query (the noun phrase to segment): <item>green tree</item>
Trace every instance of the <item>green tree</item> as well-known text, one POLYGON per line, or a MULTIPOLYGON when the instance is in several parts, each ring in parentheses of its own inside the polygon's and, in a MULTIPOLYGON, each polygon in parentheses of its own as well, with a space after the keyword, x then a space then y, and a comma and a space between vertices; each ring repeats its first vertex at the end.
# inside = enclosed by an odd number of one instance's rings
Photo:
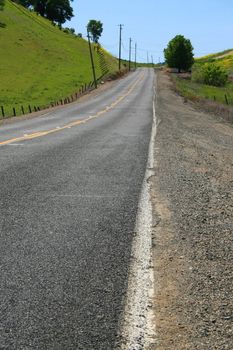
POLYGON ((2 11, 4 6, 5 2, 4 0, 0 0, 0 11, 2 11))
POLYGON ((38 13, 42 16, 47 18, 50 20, 59 24, 59 26, 69 20, 73 17, 73 10, 70 3, 74 0, 15 0, 13 1, 22 5, 27 8, 31 6, 38 13))
POLYGON ((34 8, 34 10, 42 16, 45 17, 46 13, 46 8, 48 0, 31 0, 31 3, 34 8))
POLYGON ((93 42, 98 43, 99 38, 100 38, 103 31, 103 23, 102 25, 101 21, 94 20, 90 20, 88 23, 87 27, 87 31, 91 34, 92 40, 93 42))
POLYGON ((52 21, 56 22, 60 25, 71 19, 73 16, 73 10, 70 4, 70 0, 48 0, 46 6, 46 17, 52 21))
POLYGON ((173 68, 177 68, 179 72, 182 70, 188 71, 191 68, 194 62, 193 48, 191 43, 190 40, 181 35, 178 35, 175 37, 169 42, 167 47, 164 51, 165 60, 169 67, 173 68))
POLYGON ((47 18, 53 22, 57 22, 59 26, 69 20, 73 17, 73 10, 70 3, 74 0, 13 0, 13 1, 22 5, 27 8, 31 6, 38 13, 42 16, 47 18))

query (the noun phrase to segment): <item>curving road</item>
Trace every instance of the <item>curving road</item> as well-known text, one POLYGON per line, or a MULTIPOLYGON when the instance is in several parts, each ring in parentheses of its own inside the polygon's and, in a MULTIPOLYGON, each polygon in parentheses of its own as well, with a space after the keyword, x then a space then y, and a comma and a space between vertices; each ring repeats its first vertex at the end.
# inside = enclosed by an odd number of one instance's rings
POLYGON ((152 123, 152 109, 154 74, 153 70, 141 69, 118 81, 111 88, 84 102, 74 103, 37 118, 0 126, 0 269, 1 273, 0 286, 0 349, 21 350, 113 350, 118 340, 118 323, 124 309, 124 299, 127 289, 127 279, 138 201, 145 170, 152 123))

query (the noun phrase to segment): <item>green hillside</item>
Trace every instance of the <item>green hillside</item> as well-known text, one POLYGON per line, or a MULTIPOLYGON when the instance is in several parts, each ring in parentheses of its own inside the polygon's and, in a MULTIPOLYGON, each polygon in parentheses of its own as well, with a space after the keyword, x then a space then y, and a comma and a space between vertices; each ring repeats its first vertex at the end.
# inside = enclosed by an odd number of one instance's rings
MULTIPOLYGON (((21 105, 44 106, 50 103, 61 99, 79 90, 82 85, 93 80, 91 68, 87 41, 74 35, 65 33, 52 25, 49 21, 30 11, 8 0, 6 0, 4 10, 0 12, 0 33, 0 106, 4 106, 7 114, 12 113, 12 106, 18 110, 21 105)), ((117 60, 104 50, 99 53, 95 50, 93 53, 97 71, 97 77, 99 77, 108 69, 110 73, 116 71, 118 66, 117 60)))
POLYGON ((196 63, 200 63, 201 64, 211 62, 215 62, 222 66, 223 67, 228 71, 230 75, 233 75, 233 49, 228 49, 230 50, 225 50, 225 51, 214 54, 212 54, 196 59, 196 63))

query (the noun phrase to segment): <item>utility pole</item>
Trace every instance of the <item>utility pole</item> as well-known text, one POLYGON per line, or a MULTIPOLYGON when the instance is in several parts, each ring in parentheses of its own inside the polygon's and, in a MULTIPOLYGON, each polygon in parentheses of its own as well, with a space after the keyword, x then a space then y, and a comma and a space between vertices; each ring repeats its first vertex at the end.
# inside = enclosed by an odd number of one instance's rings
POLYGON ((135 71, 137 67, 137 43, 135 43, 135 71))
POLYGON ((153 57, 153 55, 151 55, 151 59, 152 67, 154 66, 153 57))
POLYGON ((120 27, 119 40, 119 70, 121 70, 121 55, 122 41, 122 32, 123 24, 120 24, 119 27, 120 27))
POLYGON ((132 40, 130 37, 129 42, 129 72, 131 69, 131 48, 132 40))
POLYGON ((149 64, 149 54, 147 50, 147 64, 149 64))
POLYGON ((90 37, 89 31, 87 31, 87 34, 89 46, 90 56, 92 68, 93 74, 93 76, 95 88, 97 88, 97 83, 95 71, 94 61, 93 59, 92 50, 91 46, 90 37))

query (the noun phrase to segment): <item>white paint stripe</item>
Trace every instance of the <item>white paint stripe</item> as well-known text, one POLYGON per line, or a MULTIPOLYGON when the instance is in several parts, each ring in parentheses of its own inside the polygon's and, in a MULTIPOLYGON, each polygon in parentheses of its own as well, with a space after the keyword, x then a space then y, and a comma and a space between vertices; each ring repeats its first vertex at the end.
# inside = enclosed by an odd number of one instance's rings
POLYGON ((71 194, 57 194, 52 197, 60 197, 81 198, 92 198, 90 199, 98 198, 102 199, 103 198, 115 198, 118 196, 114 195, 97 195, 93 194, 92 196, 92 194, 88 195, 74 194, 75 195, 71 194))
POLYGON ((156 97, 156 88, 154 84, 153 117, 153 123, 148 158, 147 166, 139 202, 136 224, 136 236, 133 243, 132 252, 132 258, 130 270, 125 310, 120 326, 122 341, 120 348, 122 350, 141 350, 145 348, 152 334, 154 327, 151 316, 149 312, 151 303, 150 299, 154 293, 154 287, 152 259, 152 205, 150 197, 150 187, 148 180, 154 173, 153 169, 154 165, 154 142, 157 130, 155 109, 156 97))

